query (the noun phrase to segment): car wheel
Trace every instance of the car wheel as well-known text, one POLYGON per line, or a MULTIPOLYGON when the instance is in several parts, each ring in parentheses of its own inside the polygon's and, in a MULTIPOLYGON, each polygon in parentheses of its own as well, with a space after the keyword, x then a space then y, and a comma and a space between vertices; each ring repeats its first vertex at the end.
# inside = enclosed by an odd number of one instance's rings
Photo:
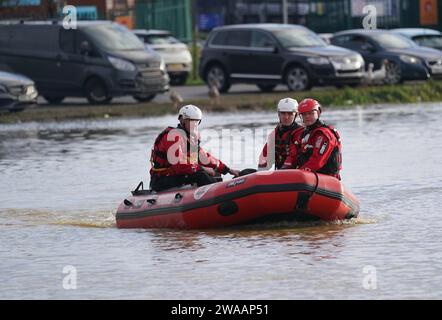
POLYGON ((148 102, 154 99, 156 95, 157 94, 140 94, 132 96, 139 102, 148 102))
POLYGON ((47 95, 43 96, 46 101, 50 104, 56 104, 61 103, 64 99, 66 97, 58 96, 45 96, 47 95))
POLYGON ((288 88, 291 91, 298 91, 309 90, 311 87, 311 83, 310 78, 308 73, 304 68, 299 66, 294 66, 296 67, 291 67, 287 72, 286 76, 286 80, 288 88))
POLYGON ((216 82, 218 83, 218 90, 222 93, 224 93, 228 91, 230 87, 230 84, 227 73, 225 71, 221 66, 217 65, 213 65, 208 68, 208 69, 206 73, 206 81, 209 87, 211 83, 216 82))
POLYGON ((395 62, 389 61, 388 62, 385 66, 385 74, 384 83, 387 84, 398 84, 402 82, 402 77, 401 68, 399 64, 395 62))
POLYGON ((92 78, 87 81, 84 87, 85 89, 85 94, 88 100, 91 104, 105 104, 109 103, 112 99, 113 98, 108 95, 108 91, 106 85, 100 79, 96 78, 92 78))
POLYGON ((180 76, 175 76, 171 77, 171 79, 170 83, 173 85, 179 85, 177 86, 185 85, 186 81, 187 81, 188 75, 178 75, 180 76))
POLYGON ((261 91, 266 92, 272 92, 276 86, 276 84, 257 84, 257 86, 261 91))

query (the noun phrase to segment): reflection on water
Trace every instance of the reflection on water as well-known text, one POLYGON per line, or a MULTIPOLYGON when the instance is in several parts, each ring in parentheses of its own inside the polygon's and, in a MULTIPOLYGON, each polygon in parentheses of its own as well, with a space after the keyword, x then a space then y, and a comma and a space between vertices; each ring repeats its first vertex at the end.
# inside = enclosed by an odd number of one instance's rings
MULTIPOLYGON (((0 298, 25 298, 202 299, 393 298, 442 298, 442 273, 437 262, 442 260, 442 240, 437 236, 442 228, 439 217, 442 168, 438 165, 442 154, 440 146, 442 110, 439 104, 394 106, 382 106, 323 112, 324 119, 338 128, 342 136, 344 161, 343 182, 361 199, 361 217, 350 221, 330 223, 301 223, 291 222, 234 227, 220 230, 181 231, 171 230, 116 230, 114 213, 119 203, 140 180, 148 181, 148 157, 154 138, 166 126, 176 123, 176 116, 142 119, 6 125, 0 125, 0 240, 3 245, 0 249, 0 298), (69 291, 62 288, 63 268, 71 264, 78 269, 78 289, 69 291), (377 273, 377 290, 367 290, 362 285, 365 266, 375 266, 377 273)), ((266 130, 273 128, 276 117, 273 113, 258 112, 251 114, 213 114, 204 118, 202 129, 266 130)), ((240 151, 246 155, 236 165, 242 168, 257 166, 253 159, 263 145, 248 142, 240 151)), ((216 150, 218 141, 207 139, 204 147, 216 150)), ((220 157, 229 164, 235 159, 230 154, 220 157)))

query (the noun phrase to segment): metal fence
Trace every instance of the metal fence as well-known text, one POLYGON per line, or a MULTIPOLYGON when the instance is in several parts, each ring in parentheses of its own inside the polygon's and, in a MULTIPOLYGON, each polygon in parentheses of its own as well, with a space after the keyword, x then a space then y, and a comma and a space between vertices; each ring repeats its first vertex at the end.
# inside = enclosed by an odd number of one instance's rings
POLYGON ((135 5, 136 15, 135 26, 139 29, 162 29, 171 31, 175 37, 185 42, 190 42, 192 37, 192 22, 190 0, 137 0, 135 5))
MULTIPOLYGON (((374 5, 377 10, 377 28, 420 27, 427 27, 442 30, 442 0, 287 0, 288 23, 305 25, 316 32, 334 32, 342 30, 362 27, 362 22, 365 16, 361 10, 365 5, 374 5), (430 23, 424 21, 425 17, 422 9, 427 5, 431 6, 427 10, 434 18, 430 23)), ((282 0, 198 0, 197 8, 199 16, 206 14, 222 16, 222 20, 219 24, 257 23, 282 22, 282 0)))
POLYGON ((306 20, 306 25, 313 30, 317 32, 333 32, 347 29, 362 28, 362 23, 365 16, 362 12, 361 8, 365 5, 370 4, 375 5, 377 9, 377 28, 385 29, 403 27, 427 27, 442 30, 441 18, 442 10, 442 0, 432 2, 437 4, 437 9, 433 7, 432 11, 436 11, 436 23, 430 24, 426 24, 422 23, 423 17, 421 10, 421 0, 331 0, 325 1, 315 0, 310 1, 310 10, 306 20))

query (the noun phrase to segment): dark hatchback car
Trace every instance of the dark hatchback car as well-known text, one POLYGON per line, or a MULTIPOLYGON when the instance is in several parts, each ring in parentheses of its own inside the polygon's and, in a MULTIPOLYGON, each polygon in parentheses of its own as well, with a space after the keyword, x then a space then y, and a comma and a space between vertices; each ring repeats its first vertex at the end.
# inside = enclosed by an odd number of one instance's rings
POLYGON ((38 94, 32 80, 26 77, 8 72, 0 71, 0 110, 20 111, 28 107, 35 106, 37 102, 37 98, 38 94))
POLYGON ((208 85, 216 84, 222 93, 228 91, 232 83, 250 83, 255 84, 263 91, 272 91, 277 84, 286 84, 291 91, 309 90, 313 85, 322 85, 329 84, 336 85, 360 83, 363 76, 364 62, 360 54, 356 52, 327 44, 313 32, 303 26, 279 24, 247 24, 221 27, 213 29, 209 36, 201 53, 199 72, 200 76, 208 85))
POLYGON ((442 76, 442 53, 438 50, 419 46, 409 39, 401 35, 396 34, 386 30, 372 30, 356 29, 336 33, 330 40, 332 44, 357 51, 364 57, 366 66, 373 62, 374 70, 380 69, 385 63, 386 75, 384 83, 394 84, 399 83, 405 80, 423 80, 427 79, 431 76, 438 77, 442 76))

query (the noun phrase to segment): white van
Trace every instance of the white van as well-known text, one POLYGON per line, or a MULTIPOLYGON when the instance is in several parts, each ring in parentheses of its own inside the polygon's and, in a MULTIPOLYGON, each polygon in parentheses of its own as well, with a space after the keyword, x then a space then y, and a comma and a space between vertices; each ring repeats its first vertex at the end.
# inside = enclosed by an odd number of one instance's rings
POLYGON ((184 85, 192 68, 192 57, 186 44, 183 43, 171 35, 170 31, 164 30, 150 30, 138 29, 133 31, 145 44, 145 45, 159 53, 166 63, 166 68, 169 75, 171 84, 180 85, 184 85))

